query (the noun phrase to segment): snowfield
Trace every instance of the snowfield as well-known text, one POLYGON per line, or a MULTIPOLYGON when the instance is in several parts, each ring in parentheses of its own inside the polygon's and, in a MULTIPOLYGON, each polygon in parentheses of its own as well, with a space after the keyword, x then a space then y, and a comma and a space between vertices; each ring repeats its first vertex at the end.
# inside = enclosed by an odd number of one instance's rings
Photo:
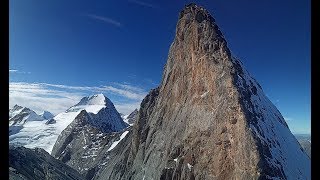
MULTIPOLYGON (((9 143, 24 146, 28 148, 36 148, 34 147, 42 148, 49 153, 51 153, 53 147, 57 139, 60 134, 75 118, 82 110, 86 110, 88 113, 92 113, 96 114, 102 109, 106 107, 105 98, 103 94, 99 94, 90 97, 86 97, 81 100, 78 104, 70 108, 65 112, 59 114, 54 117, 55 122, 50 124, 46 124, 47 121, 42 119, 42 121, 25 121, 25 123, 21 125, 13 127, 9 125, 10 128, 15 131, 9 135, 9 143)), ((19 114, 19 112, 10 113, 13 115, 19 114)), ((33 117, 28 116, 27 120, 33 117)))

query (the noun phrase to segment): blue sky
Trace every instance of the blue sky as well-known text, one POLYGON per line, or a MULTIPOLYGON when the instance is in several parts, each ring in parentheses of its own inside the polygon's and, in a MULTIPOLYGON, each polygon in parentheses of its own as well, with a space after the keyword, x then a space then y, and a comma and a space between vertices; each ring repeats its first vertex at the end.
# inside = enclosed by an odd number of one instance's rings
MULTIPOLYGON (((38 112, 45 108, 57 113, 76 103, 83 96, 101 92, 107 95, 114 103, 120 112, 127 113, 137 107, 142 99, 150 89, 156 87, 160 82, 164 65, 167 59, 168 51, 175 34, 175 28, 179 12, 189 1, 121 0, 98 0, 94 1, 72 0, 65 1, 59 0, 52 1, 30 0, 21 1, 15 0, 9 0, 9 51, 10 107, 17 103, 33 108, 38 112), (53 103, 47 103, 49 99, 53 103)), ((310 1, 301 0, 240 1, 236 0, 222 1, 214 0, 212 1, 193 1, 205 7, 214 17, 223 33, 234 56, 239 57, 248 70, 258 81, 269 98, 278 108, 282 114, 286 118, 291 130, 296 133, 310 133, 311 90, 310 29, 310 1)))

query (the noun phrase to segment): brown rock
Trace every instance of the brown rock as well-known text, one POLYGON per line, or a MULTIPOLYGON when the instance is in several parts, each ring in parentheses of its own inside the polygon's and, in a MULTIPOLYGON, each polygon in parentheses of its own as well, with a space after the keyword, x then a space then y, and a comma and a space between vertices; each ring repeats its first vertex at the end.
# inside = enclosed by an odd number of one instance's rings
POLYGON ((310 160, 300 149, 298 143, 291 133, 288 127, 280 113, 264 94, 259 84, 246 71, 240 61, 232 57, 226 41, 211 15, 204 9, 194 4, 189 4, 180 14, 176 29, 176 36, 170 48, 168 59, 163 74, 161 85, 157 88, 151 91, 143 101, 133 128, 133 134, 130 146, 131 150, 128 156, 118 156, 112 159, 105 169, 99 171, 100 176, 96 179, 213 179, 217 180, 232 179, 269 179, 274 178, 287 179, 300 177, 304 179, 310 178, 310 160), (121 170, 114 168, 121 164, 126 164, 121 170), (172 164, 172 158, 178 158, 176 165, 172 164))

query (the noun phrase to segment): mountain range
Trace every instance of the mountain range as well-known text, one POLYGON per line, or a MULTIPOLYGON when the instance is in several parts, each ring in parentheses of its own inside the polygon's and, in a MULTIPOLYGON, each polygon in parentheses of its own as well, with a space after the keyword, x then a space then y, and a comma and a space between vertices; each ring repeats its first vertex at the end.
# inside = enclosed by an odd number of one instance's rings
POLYGON ((157 179, 163 180, 180 179, 200 180, 251 179, 311 179, 311 165, 308 150, 302 148, 303 144, 291 133, 285 120, 279 111, 264 93, 262 87, 245 68, 241 61, 233 56, 222 33, 215 20, 207 10, 191 2, 179 13, 174 40, 170 47, 160 85, 150 91, 140 104, 140 108, 128 115, 120 115, 110 100, 102 94, 95 95, 82 98, 78 104, 53 117, 48 113, 38 115, 28 108, 16 106, 9 110, 9 140, 12 145, 22 145, 26 147, 15 147, 10 149, 10 168, 11 179, 21 176, 29 178, 42 179, 54 176, 63 180, 66 174, 73 179, 116 180, 129 179, 134 180, 157 179), (44 148, 46 152, 38 148, 44 148))
POLYGON ((17 105, 9 110, 9 117, 12 116, 9 120, 9 143, 12 144, 24 146, 30 148, 42 148, 49 153, 51 153, 53 147, 58 137, 61 133, 83 110, 89 114, 91 120, 90 123, 94 125, 102 128, 104 132, 114 132, 119 131, 128 126, 122 119, 120 115, 116 110, 112 102, 102 94, 98 94, 91 96, 82 98, 79 103, 69 108, 64 112, 60 113, 55 116, 48 112, 42 113, 42 116, 37 114, 28 108, 24 108, 17 105), (43 117, 49 117, 48 119, 44 119, 43 117))

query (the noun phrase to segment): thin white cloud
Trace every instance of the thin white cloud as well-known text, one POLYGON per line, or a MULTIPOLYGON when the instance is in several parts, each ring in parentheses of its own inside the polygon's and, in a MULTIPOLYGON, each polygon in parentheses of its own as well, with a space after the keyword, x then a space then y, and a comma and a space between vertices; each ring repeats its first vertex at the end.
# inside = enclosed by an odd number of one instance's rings
POLYGON ((129 0, 129 2, 134 3, 141 6, 151 8, 156 8, 156 6, 152 4, 137 0, 129 0))
POLYGON ((108 17, 100 16, 93 14, 86 14, 86 16, 91 18, 94 19, 99 20, 112 25, 119 27, 123 26, 122 25, 121 23, 113 19, 108 17))
POLYGON ((142 88, 130 85, 126 83, 125 84, 115 83, 113 83, 119 86, 124 89, 133 91, 138 92, 143 92, 144 90, 142 88))
POLYGON ((41 111, 47 110, 55 114, 62 112, 78 102, 84 94, 76 93, 70 93, 62 91, 55 90, 51 90, 41 85, 34 83, 9 83, 9 107, 13 107, 16 103, 25 107, 28 107, 34 110, 38 113, 43 112, 41 111))
POLYGON ((120 87, 106 86, 95 87, 83 86, 74 86, 62 85, 43 83, 39 83, 39 85, 43 85, 53 87, 65 89, 75 90, 84 91, 89 91, 97 93, 102 92, 108 92, 113 93, 119 96, 134 100, 141 100, 146 96, 147 92, 140 88, 131 86, 132 85, 123 85, 119 83, 115 83, 120 87))
POLYGON ((79 102, 82 97, 94 94, 101 93, 110 93, 120 97, 125 101, 120 103, 115 103, 115 106, 120 113, 127 114, 131 112, 136 108, 139 108, 141 100, 146 96, 147 92, 140 88, 130 85, 125 85, 116 83, 118 87, 110 86, 103 86, 99 87, 89 86, 72 86, 57 84, 39 83, 11 82, 9 82, 9 107, 13 107, 16 103, 22 106, 28 107, 34 110, 38 113, 42 112, 43 110, 47 110, 55 114, 62 112, 79 102))
POLYGON ((134 109, 139 109, 140 107, 140 102, 134 102, 132 103, 116 103, 114 104, 117 110, 123 114, 126 115, 131 113, 131 111, 132 113, 134 109))
POLYGON ((16 69, 9 69, 9 73, 14 73, 27 74, 31 74, 31 72, 28 72, 20 71, 16 69))
POLYGON ((111 92, 131 99, 137 99, 135 100, 142 99, 143 99, 145 95, 144 94, 140 94, 135 92, 129 91, 125 89, 121 89, 110 86, 103 86, 105 87, 101 88, 102 90, 111 92))
POLYGON ((148 83, 149 83, 154 86, 159 86, 159 84, 158 84, 154 81, 152 79, 146 78, 143 80, 146 81, 148 83))

